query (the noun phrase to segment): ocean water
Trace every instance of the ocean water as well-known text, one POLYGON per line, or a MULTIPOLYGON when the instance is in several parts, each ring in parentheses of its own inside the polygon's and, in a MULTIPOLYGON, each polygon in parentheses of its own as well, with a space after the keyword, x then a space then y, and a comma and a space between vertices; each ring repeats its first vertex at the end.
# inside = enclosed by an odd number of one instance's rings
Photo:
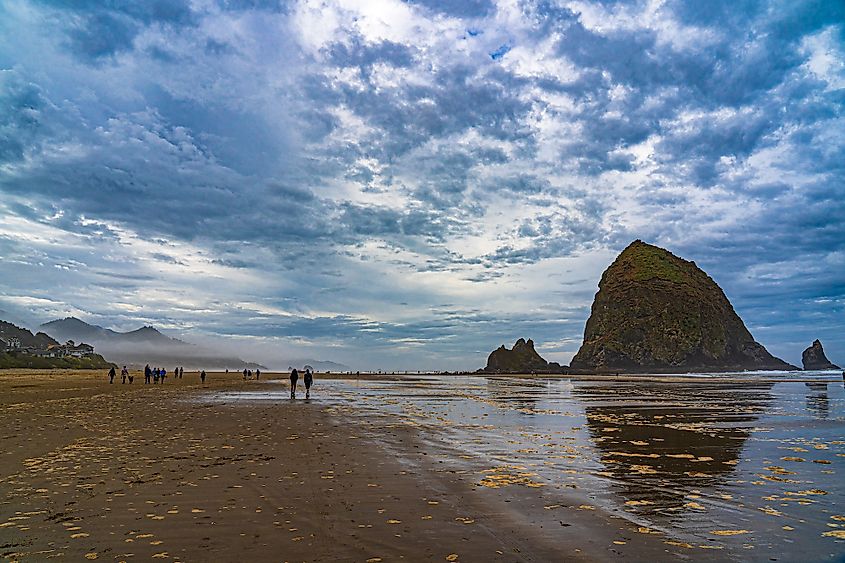
MULTIPOLYGON (((430 449, 453 461, 482 487, 531 487, 546 498, 581 498, 583 508, 603 509, 628 521, 631 530, 653 534, 694 556, 708 550, 708 555, 737 560, 815 561, 845 559, 845 389, 840 372, 801 373, 802 382, 791 381, 788 373, 749 374, 697 374, 680 381, 586 381, 555 378, 416 376, 394 380, 317 380, 313 398, 351 421, 378 418, 382 424, 412 426, 430 449)), ((280 409, 288 405, 287 390, 280 382, 269 382, 249 391, 217 394, 214 399, 230 402, 277 401, 280 409)))

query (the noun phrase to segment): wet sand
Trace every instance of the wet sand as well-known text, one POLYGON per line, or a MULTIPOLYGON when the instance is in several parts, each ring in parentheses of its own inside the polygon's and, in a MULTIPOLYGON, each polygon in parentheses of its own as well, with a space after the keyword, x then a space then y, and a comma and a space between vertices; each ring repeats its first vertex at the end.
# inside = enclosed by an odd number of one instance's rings
POLYGON ((133 385, 108 384, 103 373, 8 371, 0 374, 2 429, 0 438, 0 554, 8 560, 40 561, 49 559, 269 561, 520 561, 646 559, 686 556, 683 548, 665 543, 665 537, 636 532, 626 519, 585 504, 582 493, 542 486, 532 472, 518 467, 486 475, 499 487, 484 486, 484 475, 467 467, 458 450, 437 449, 414 426, 389 416, 354 416, 318 391, 310 402, 278 398, 288 390, 281 381, 243 382, 239 374, 210 374, 208 384, 200 386, 196 373, 186 373, 183 381, 168 378, 166 385, 145 385, 137 374, 133 385), (255 402, 226 399, 226 395, 265 389, 277 392, 275 398, 255 402))
MULTIPOLYGON (((682 378, 642 377, 630 381, 547 378, 418 376, 402 381, 323 382, 338 399, 336 409, 352 419, 383 419, 382 424, 412 425, 434 451, 479 481, 480 486, 492 488, 540 486, 553 511, 572 508, 609 514, 630 534, 656 535, 666 546, 678 547, 685 558, 745 561, 841 561, 845 555, 845 482, 841 477, 845 464, 845 392, 842 382, 823 373, 806 373, 797 381, 788 374, 740 374, 682 378)), ((273 392, 255 390, 229 396, 246 403, 272 399, 273 392)))

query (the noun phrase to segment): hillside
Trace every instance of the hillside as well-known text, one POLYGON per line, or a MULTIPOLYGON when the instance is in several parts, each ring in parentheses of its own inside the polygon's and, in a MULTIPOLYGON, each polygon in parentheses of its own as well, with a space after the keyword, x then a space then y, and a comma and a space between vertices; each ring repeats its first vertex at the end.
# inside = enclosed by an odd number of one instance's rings
POLYGON ((108 342, 167 345, 190 345, 180 340, 168 337, 151 326, 145 326, 135 330, 124 333, 89 324, 75 317, 68 317, 64 319, 55 320, 42 324, 39 328, 58 339, 64 341, 68 340, 103 343, 108 342))
POLYGON ((15 368, 26 368, 49 369, 57 368, 74 369, 108 369, 115 365, 105 360, 100 354, 92 354, 88 356, 80 358, 67 357, 59 358, 40 357, 17 353, 8 353, 0 352, 0 369, 15 368))
POLYGON ((245 360, 166 336, 150 325, 126 332, 120 332, 87 323, 74 317, 69 317, 42 324, 40 328, 49 334, 63 340, 82 340, 95 346, 98 352, 117 364, 138 367, 148 364, 170 368, 178 365, 190 369, 267 369, 263 365, 245 360))
MULTIPOLYGON (((38 368, 42 369, 59 368, 82 369, 107 369, 112 366, 100 354, 91 354, 82 358, 66 357, 56 358, 35 356, 19 351, 6 351, 0 350, 0 369, 13 368, 38 368)), ((57 341, 43 332, 33 333, 27 329, 19 327, 9 322, 0 320, 0 338, 7 340, 11 338, 17 338, 22 348, 32 348, 44 350, 49 346, 60 345, 57 341)))
POLYGON ((22 347, 45 348, 50 345, 56 345, 60 343, 45 333, 41 332, 34 334, 30 331, 24 328, 19 327, 9 322, 0 320, 0 338, 6 339, 14 337, 19 339, 22 347))

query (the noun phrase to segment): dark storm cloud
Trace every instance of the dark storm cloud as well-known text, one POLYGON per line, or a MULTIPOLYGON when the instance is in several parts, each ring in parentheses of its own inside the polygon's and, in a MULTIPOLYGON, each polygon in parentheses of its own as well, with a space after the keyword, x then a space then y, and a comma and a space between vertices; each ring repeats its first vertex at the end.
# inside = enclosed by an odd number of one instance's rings
POLYGON ((441 13, 464 18, 469 18, 482 17, 490 14, 495 9, 493 1, 487 0, 458 0, 445 2, 438 0, 411 0, 411 3, 419 6, 423 6, 436 13, 441 13))
POLYGON ((495 184, 490 186, 491 189, 502 189, 517 193, 530 194, 549 193, 552 189, 550 183, 547 179, 538 177, 532 174, 522 174, 511 177, 499 179, 495 184))
POLYGON ((228 10, 255 10, 275 12, 286 12, 290 3, 285 0, 222 0, 221 7, 228 10))
POLYGON ((0 163, 19 161, 24 158, 25 152, 30 146, 39 142, 42 136, 48 134, 51 125, 43 119, 47 103, 38 85, 23 79, 13 70, 0 70, 0 163))
POLYGON ((416 209, 401 211, 389 208, 344 204, 338 220, 340 225, 344 227, 353 236, 362 235, 366 237, 393 238, 398 236, 413 237, 422 237, 426 240, 433 242, 443 242, 450 229, 447 221, 435 212, 416 209))
POLYGON ((360 36, 355 38, 350 42, 332 44, 328 49, 329 55, 328 60, 332 63, 344 67, 357 66, 365 71, 374 64, 380 62, 385 62, 395 67, 405 68, 411 66, 414 56, 412 47, 389 41, 382 41, 371 46, 360 36))
POLYGON ((386 133, 381 142, 368 151, 384 158, 396 158, 418 147, 432 139, 475 128, 481 133, 497 138, 527 137, 527 132, 522 130, 519 119, 530 107, 525 101, 520 100, 513 90, 516 79, 505 73, 493 73, 481 79, 473 68, 462 65, 447 66, 436 73, 431 84, 415 84, 401 85, 396 88, 377 88, 366 74, 361 77, 371 85, 363 90, 349 85, 338 86, 324 79, 309 79, 304 86, 310 96, 324 102, 344 105, 371 124, 386 133))
POLYGON ((131 50, 135 38, 144 26, 156 24, 180 27, 194 24, 196 20, 189 2, 181 0, 155 0, 140 2, 129 0, 112 0, 105 2, 94 0, 73 1, 69 0, 39 0, 41 4, 57 9, 61 18, 64 11, 75 16, 68 28, 67 32, 71 48, 80 58, 93 62, 122 51, 131 50))

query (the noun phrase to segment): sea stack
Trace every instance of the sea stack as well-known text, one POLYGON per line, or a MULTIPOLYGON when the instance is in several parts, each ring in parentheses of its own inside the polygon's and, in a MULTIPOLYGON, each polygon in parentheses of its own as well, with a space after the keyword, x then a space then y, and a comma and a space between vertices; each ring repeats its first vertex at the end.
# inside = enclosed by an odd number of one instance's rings
MULTIPOLYGON (((484 372, 498 373, 525 373, 533 371, 549 371, 551 365, 537 353, 534 347, 534 343, 531 339, 527 340, 519 338, 510 350, 503 345, 490 354, 484 372)), ((559 368, 557 364, 552 365, 559 368)))
POLYGON ((802 362, 805 370, 837 370, 841 368, 829 361, 825 354, 820 340, 816 339, 811 346, 804 350, 802 354, 802 362))
POLYGON ((773 356, 753 338, 719 286, 693 262, 684 260, 661 248, 636 240, 623 251, 603 274, 586 326, 583 344, 571 363, 572 369, 602 372, 644 372, 679 373, 699 371, 786 370, 797 368, 773 356))

